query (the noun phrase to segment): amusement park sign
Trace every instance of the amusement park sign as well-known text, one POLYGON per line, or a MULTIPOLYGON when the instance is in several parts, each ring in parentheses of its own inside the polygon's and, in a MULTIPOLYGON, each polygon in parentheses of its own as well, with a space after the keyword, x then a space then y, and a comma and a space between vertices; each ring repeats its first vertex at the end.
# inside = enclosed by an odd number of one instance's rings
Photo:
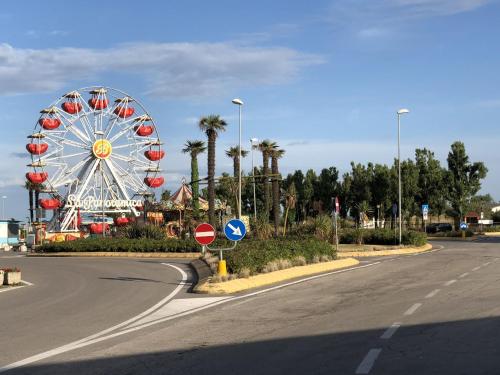
POLYGON ((76 195, 70 194, 72 195, 68 195, 67 200, 66 207, 70 207, 81 208, 85 210, 95 209, 99 209, 103 207, 107 208, 111 208, 132 207, 142 206, 142 200, 105 200, 103 201, 92 196, 88 196, 83 199, 77 199, 76 195))

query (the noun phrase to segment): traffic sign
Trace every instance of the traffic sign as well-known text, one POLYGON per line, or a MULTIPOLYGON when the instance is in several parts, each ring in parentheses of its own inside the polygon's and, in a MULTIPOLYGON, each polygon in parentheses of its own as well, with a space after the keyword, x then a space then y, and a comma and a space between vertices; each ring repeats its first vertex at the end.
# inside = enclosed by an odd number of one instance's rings
POLYGON ((468 224, 465 222, 461 222, 460 225, 460 229, 462 230, 466 230, 468 228, 468 224))
POLYGON ((423 220, 428 220, 429 205, 427 204, 422 204, 422 210, 423 220))
POLYGON ((232 241, 239 241, 243 239, 246 234, 246 229, 245 225, 242 220, 236 219, 232 219, 226 224, 224 228, 224 232, 227 238, 232 241))
POLYGON ((213 226, 207 223, 202 223, 196 227, 194 235, 196 241, 201 245, 208 245, 212 243, 215 239, 216 238, 216 234, 215 230, 213 226))
POLYGON ((338 214, 340 211, 340 205, 338 197, 335 197, 335 212, 338 214))

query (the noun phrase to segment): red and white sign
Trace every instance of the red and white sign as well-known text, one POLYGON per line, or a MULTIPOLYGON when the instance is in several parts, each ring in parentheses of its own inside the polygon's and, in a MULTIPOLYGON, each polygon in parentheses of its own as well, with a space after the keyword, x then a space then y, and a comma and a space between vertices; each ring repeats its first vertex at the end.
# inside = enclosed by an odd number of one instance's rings
POLYGON ((338 213, 340 212, 340 205, 338 197, 335 197, 335 212, 338 213))
POLYGON ((194 236, 196 241, 201 245, 208 245, 212 243, 215 239, 216 238, 216 234, 215 230, 213 226, 207 223, 202 223, 196 227, 194 236))

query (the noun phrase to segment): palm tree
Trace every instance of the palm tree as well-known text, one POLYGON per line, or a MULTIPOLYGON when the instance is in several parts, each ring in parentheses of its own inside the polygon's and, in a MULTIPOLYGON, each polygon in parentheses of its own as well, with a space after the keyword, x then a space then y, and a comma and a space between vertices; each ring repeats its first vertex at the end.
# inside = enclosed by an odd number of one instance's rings
POLYGON ((218 133, 224 131, 227 125, 226 121, 222 119, 219 115, 209 115, 209 116, 201 118, 199 122, 199 128, 207 135, 208 143, 208 196, 209 208, 208 212, 210 224, 215 225, 215 179, 214 181, 215 173, 215 150, 216 140, 218 133))
MULTIPOLYGON (((237 194, 238 175, 240 169, 239 146, 229 148, 226 152, 227 156, 233 159, 233 173, 234 179, 231 185, 232 185, 233 194, 236 198, 235 199, 236 205, 234 206, 238 209, 239 205, 237 194)), ((245 157, 248 155, 248 151, 241 149, 241 157, 245 157)))
POLYGON ((258 146, 259 151, 262 153, 263 159, 263 170, 264 178, 263 176, 264 190, 264 210, 265 208, 264 216, 268 216, 271 208, 270 199, 269 173, 269 163, 270 153, 275 147, 275 143, 267 139, 261 142, 258 146))
POLYGON ((30 222, 33 222, 34 220, 34 192, 36 185, 29 181, 26 181, 24 187, 24 188, 28 190, 29 196, 29 206, 30 218, 30 222))
POLYGON ((280 214, 280 178, 278 165, 278 161, 284 154, 286 150, 279 149, 277 144, 274 142, 274 149, 270 152, 271 160, 271 172, 273 176, 272 181, 272 193, 273 213, 275 232, 276 237, 278 233, 280 214))
POLYGON ((198 163, 197 156, 205 151, 206 147, 204 142, 199 140, 188 140, 185 144, 185 148, 181 150, 184 153, 189 153, 191 158, 191 183, 193 198, 193 215, 196 219, 199 218, 199 178, 198 163))

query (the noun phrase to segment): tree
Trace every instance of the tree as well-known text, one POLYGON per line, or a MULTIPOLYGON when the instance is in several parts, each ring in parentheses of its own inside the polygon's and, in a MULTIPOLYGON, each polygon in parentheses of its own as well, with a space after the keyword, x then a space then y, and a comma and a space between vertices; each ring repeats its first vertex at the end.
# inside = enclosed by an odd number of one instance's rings
POLYGON ((456 141, 451 146, 451 150, 448 155, 447 161, 448 165, 448 172, 446 177, 448 189, 448 196, 455 218, 455 227, 458 228, 459 221, 463 218, 467 205, 470 200, 481 188, 481 180, 485 178, 487 174, 487 169, 483 162, 477 162, 471 163, 462 142, 456 141))
POLYGON ((332 203, 332 198, 339 195, 340 189, 340 185, 338 181, 338 177, 339 173, 335 167, 331 167, 322 169, 318 178, 317 182, 316 195, 315 193, 317 199, 322 202, 324 211, 330 212, 333 210, 332 203))
POLYGON ((372 175, 370 188, 371 192, 371 205, 374 209, 377 208, 377 226, 379 225, 378 221, 381 217, 385 219, 386 215, 386 210, 391 207, 391 173, 389 168, 385 165, 376 164, 372 169, 371 172, 372 175))
POLYGON ((420 213, 420 208, 417 202, 416 198, 418 195, 418 170, 415 164, 411 159, 402 161, 401 166, 401 185, 402 194, 401 211, 403 219, 406 219, 408 225, 409 225, 411 217, 420 213))
POLYGON ((270 211, 271 206, 270 199, 269 173, 269 162, 270 154, 274 147, 275 147, 274 143, 267 139, 259 143, 258 150, 262 153, 263 159, 263 172, 264 176, 262 181, 263 181, 264 186, 265 216, 268 216, 270 211))
POLYGON ((294 217, 291 217, 294 213, 296 205, 297 199, 297 194, 296 190, 295 185, 292 180, 292 182, 288 187, 286 191, 285 200, 285 208, 286 206, 284 222, 283 236, 287 235, 286 234, 286 230, 289 217, 289 213, 291 213, 290 217, 292 222, 294 221, 294 217))
MULTIPOLYGON (((232 185, 234 191, 235 201, 235 210, 238 206, 237 190, 238 182, 238 178, 240 167, 239 146, 235 146, 230 148, 225 152, 227 156, 233 159, 233 173, 234 179, 232 185)), ((248 151, 241 149, 241 157, 245 158, 248 154, 248 151)), ((243 191, 243 186, 242 189, 243 191)))
POLYGON ((164 189, 161 194, 161 201, 166 201, 170 199, 171 195, 171 191, 167 189, 164 189))
POLYGON ((199 140, 189 140, 184 144, 185 148, 181 150, 184 153, 189 153, 191 158, 191 183, 193 199, 193 214, 194 218, 199 219, 199 176, 198 163, 197 156, 205 151, 206 147, 204 142, 199 140))
POLYGON ((446 196, 444 174, 439 161, 435 159, 433 152, 424 148, 425 149, 416 149, 415 154, 416 167, 418 171, 418 190, 417 199, 419 207, 424 204, 429 204, 431 212, 437 213, 438 217, 443 213, 446 207, 446 196))
POLYGON ((275 236, 278 236, 278 232, 280 215, 280 183, 281 177, 279 173, 278 160, 285 154, 285 150, 281 149, 280 150, 276 144, 276 148, 273 149, 270 154, 271 158, 271 171, 273 176, 272 181, 272 192, 273 214, 275 232, 275 236))
POLYGON ((370 189, 371 181, 371 174, 372 164, 369 162, 367 167, 358 163, 351 162, 351 184, 348 195, 348 202, 351 212, 351 216, 355 217, 358 221, 360 217, 360 208, 363 202, 371 202, 371 193, 370 189))
POLYGON ((309 169, 306 173, 304 180, 303 187, 303 202, 304 220, 311 211, 312 211, 314 198, 314 188, 317 182, 317 175, 313 169, 309 169))
POLYGON ((305 176, 301 170, 296 170, 293 175, 292 180, 296 188, 297 196, 297 221, 305 219, 305 198, 304 200, 305 188, 304 184, 305 176), (302 212, 302 216, 300 215, 302 212))
POLYGON ((227 124, 219 115, 209 115, 209 116, 201 118, 199 122, 199 127, 201 131, 205 132, 208 140, 208 197, 209 209, 208 211, 209 221, 211 225, 215 226, 216 222, 215 213, 215 157, 216 139, 219 133, 220 132, 225 131, 227 124))

